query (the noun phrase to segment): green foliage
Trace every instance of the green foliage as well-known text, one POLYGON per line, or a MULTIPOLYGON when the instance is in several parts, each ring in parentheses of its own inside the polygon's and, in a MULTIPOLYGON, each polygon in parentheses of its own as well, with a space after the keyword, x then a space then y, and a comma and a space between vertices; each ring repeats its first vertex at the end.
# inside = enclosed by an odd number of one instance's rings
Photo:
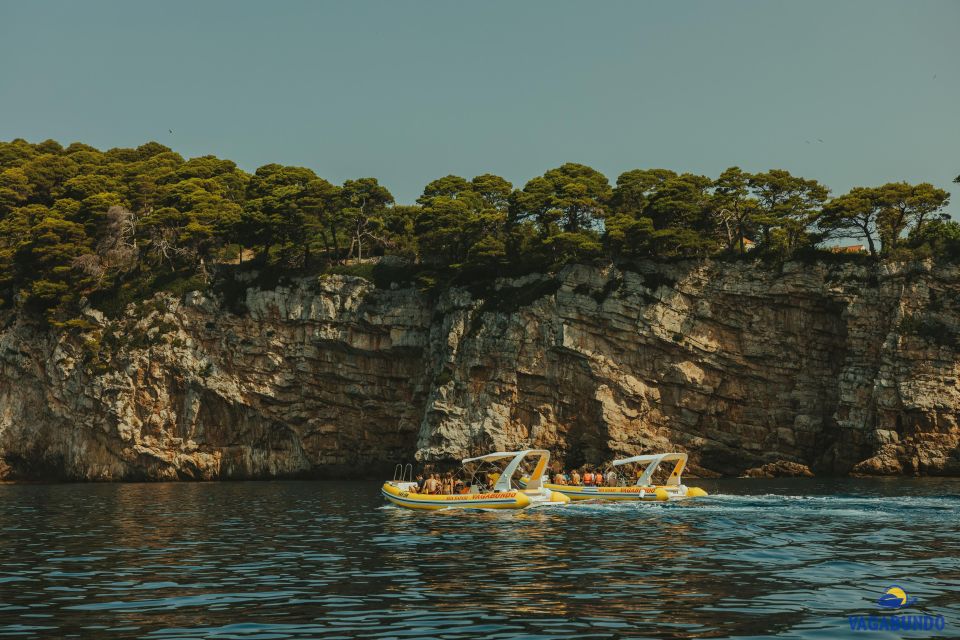
POLYGON ((445 367, 439 371, 433 383, 435 387, 441 387, 445 386, 450 383, 453 379, 453 373, 450 367, 445 367))
POLYGON ((535 221, 543 235, 549 235, 557 230, 569 233, 577 233, 595 228, 595 222, 603 216, 605 203, 612 194, 607 178, 592 168, 577 163, 567 163, 558 168, 549 170, 542 176, 529 181, 514 199, 514 216, 516 220, 531 219, 535 221))
POLYGON ((187 277, 179 277, 162 284, 161 290, 171 293, 176 296, 182 296, 188 293, 196 291, 204 291, 209 287, 209 283, 199 274, 195 274, 187 277))
POLYGON ((619 290, 623 283, 623 278, 618 276, 609 279, 601 290, 596 292, 590 293, 598 305, 603 304, 610 295, 619 290))
POLYGON ((886 254, 893 254, 900 245, 905 231, 909 230, 910 243, 916 248, 925 242, 933 249, 934 237, 926 233, 926 226, 935 225, 932 229, 943 229, 937 224, 947 221, 948 215, 942 211, 949 202, 949 193, 926 183, 915 185, 901 182, 887 184, 874 188, 858 187, 828 203, 824 208, 820 224, 822 228, 840 237, 855 237, 865 240, 872 255, 877 255, 882 250, 886 254), (881 249, 877 247, 879 240, 881 249))
POLYGON ((388 205, 394 202, 393 195, 374 178, 362 178, 355 180, 347 180, 342 187, 340 195, 340 213, 350 241, 347 258, 355 258, 359 262, 364 258, 364 248, 370 249, 370 245, 382 247, 388 243, 386 229, 386 210, 388 205))
POLYGON ((542 279, 517 287, 503 287, 499 289, 487 288, 478 293, 485 301, 475 317, 479 318, 483 313, 490 312, 511 313, 530 305, 541 298, 554 295, 560 289, 561 283, 558 279, 542 279))
POLYGON ((945 257, 956 261, 960 259, 960 223, 952 220, 938 220, 929 221, 921 227, 914 227, 908 236, 907 243, 914 251, 924 250, 925 255, 945 257))
POLYGON ((752 176, 737 167, 730 167, 723 172, 714 183, 714 196, 711 208, 724 230, 727 249, 743 255, 746 251, 746 239, 755 237, 759 207, 756 199, 751 198, 750 183, 752 176))
POLYGON ((761 249, 766 248, 780 254, 786 254, 810 243, 809 229, 819 218, 821 209, 829 194, 829 190, 816 181, 793 176, 785 170, 772 170, 753 175, 748 178, 748 184, 756 200, 756 209, 751 219, 761 230, 761 249), (773 230, 780 230, 776 237, 773 230))
POLYGON ((358 277, 363 278, 371 282, 375 280, 374 274, 376 265, 369 263, 362 263, 360 264, 334 265, 325 270, 325 274, 330 275, 340 275, 358 277))
POLYGON ((469 181, 457 176, 449 175, 429 183, 418 201, 422 208, 416 216, 413 229, 418 242, 418 254, 425 264, 456 269, 484 267, 501 263, 506 258, 506 240, 507 210, 511 184, 498 176, 484 174, 469 181))
POLYGON ((587 259, 599 254, 602 249, 600 232, 608 201, 613 193, 605 175, 587 166, 574 163, 567 163, 527 182, 522 190, 516 191, 511 195, 505 223, 506 236, 504 245, 506 257, 510 261, 532 257, 549 268, 571 261, 587 259))
MULTIPOLYGON (((298 276, 342 273, 367 278, 380 287, 413 286, 432 296, 452 285, 465 286, 489 299, 490 308, 510 308, 545 294, 540 290, 494 291, 491 284, 499 277, 551 271, 571 262, 618 263, 627 267, 641 259, 729 258, 867 260, 871 257, 827 253, 817 245, 826 237, 862 237, 875 256, 893 259, 960 259, 960 225, 946 218, 947 193, 928 184, 893 183, 873 188, 857 188, 828 202, 825 186, 778 169, 752 174, 732 166, 715 178, 663 169, 634 169, 621 174, 612 188, 605 175, 583 164, 566 163, 515 188, 504 178, 487 173, 469 179, 451 174, 428 183, 414 205, 396 205, 391 192, 371 176, 334 185, 307 168, 268 163, 250 175, 228 160, 210 156, 186 159, 157 142, 103 151, 78 142, 65 147, 51 140, 35 144, 19 139, 0 143, 0 306, 23 310, 66 330, 84 330, 75 320, 86 303, 113 315, 161 290, 178 294, 210 288, 240 314, 248 285, 269 288, 298 276)), ((610 291, 594 294, 602 302, 610 291)))

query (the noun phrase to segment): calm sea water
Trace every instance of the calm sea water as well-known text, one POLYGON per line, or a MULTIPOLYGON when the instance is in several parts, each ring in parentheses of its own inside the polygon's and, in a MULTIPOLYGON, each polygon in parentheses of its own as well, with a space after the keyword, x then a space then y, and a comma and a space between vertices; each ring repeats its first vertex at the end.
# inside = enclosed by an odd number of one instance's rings
POLYGON ((520 512, 412 512, 383 505, 376 482, 263 482, 198 484, 0 485, 0 635, 24 637, 269 638, 416 638, 609 638, 627 635, 655 637, 898 637, 879 633, 851 634, 847 615, 877 613, 876 599, 894 582, 919 599, 913 610, 944 615, 948 625, 942 636, 960 637, 960 480, 740 480, 697 482, 718 496, 688 503, 559 507, 520 512))

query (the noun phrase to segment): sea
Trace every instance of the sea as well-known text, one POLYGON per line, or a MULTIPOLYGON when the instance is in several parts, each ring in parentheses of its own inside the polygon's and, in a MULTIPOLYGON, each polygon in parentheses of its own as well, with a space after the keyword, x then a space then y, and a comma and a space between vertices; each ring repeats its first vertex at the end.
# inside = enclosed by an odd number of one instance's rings
POLYGON ((688 481, 711 492, 708 498, 663 504, 578 504, 518 511, 409 511, 384 504, 377 481, 293 481, 115 484, 0 484, 0 636, 19 638, 236 638, 244 640, 302 638, 841 638, 960 637, 960 479, 815 479, 688 481), (890 631, 894 616, 931 617, 940 628, 890 631), (896 586, 910 599, 900 610, 881 607, 879 599, 896 586))

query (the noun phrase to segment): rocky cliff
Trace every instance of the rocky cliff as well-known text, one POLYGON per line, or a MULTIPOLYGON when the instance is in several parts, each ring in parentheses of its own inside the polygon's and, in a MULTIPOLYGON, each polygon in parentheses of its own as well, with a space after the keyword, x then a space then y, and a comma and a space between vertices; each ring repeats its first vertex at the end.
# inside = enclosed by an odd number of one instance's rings
POLYGON ((817 473, 960 474, 960 269, 919 264, 878 267, 791 263, 781 267, 710 262, 638 266, 632 271, 573 266, 556 275, 504 280, 482 295, 455 288, 431 298, 411 288, 378 289, 361 278, 331 276, 303 279, 269 290, 249 287, 239 314, 213 294, 163 295, 131 307, 115 321, 90 308, 82 332, 45 332, 23 318, 7 316, 0 340, 0 473, 6 478, 131 479, 213 479, 304 475, 335 476, 381 473, 399 461, 452 459, 495 448, 547 447, 567 464, 604 461, 621 454, 669 449, 690 451, 693 471, 703 474, 756 474, 811 468, 817 473))

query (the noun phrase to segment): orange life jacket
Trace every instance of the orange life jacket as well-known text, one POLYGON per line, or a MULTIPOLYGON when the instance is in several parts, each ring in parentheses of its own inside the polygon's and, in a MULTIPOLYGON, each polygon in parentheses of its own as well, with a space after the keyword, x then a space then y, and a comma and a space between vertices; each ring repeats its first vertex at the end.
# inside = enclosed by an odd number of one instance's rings
POLYGON ((591 485, 589 484, 594 484, 594 476, 592 473, 588 472, 583 475, 583 480, 584 484, 591 485))

